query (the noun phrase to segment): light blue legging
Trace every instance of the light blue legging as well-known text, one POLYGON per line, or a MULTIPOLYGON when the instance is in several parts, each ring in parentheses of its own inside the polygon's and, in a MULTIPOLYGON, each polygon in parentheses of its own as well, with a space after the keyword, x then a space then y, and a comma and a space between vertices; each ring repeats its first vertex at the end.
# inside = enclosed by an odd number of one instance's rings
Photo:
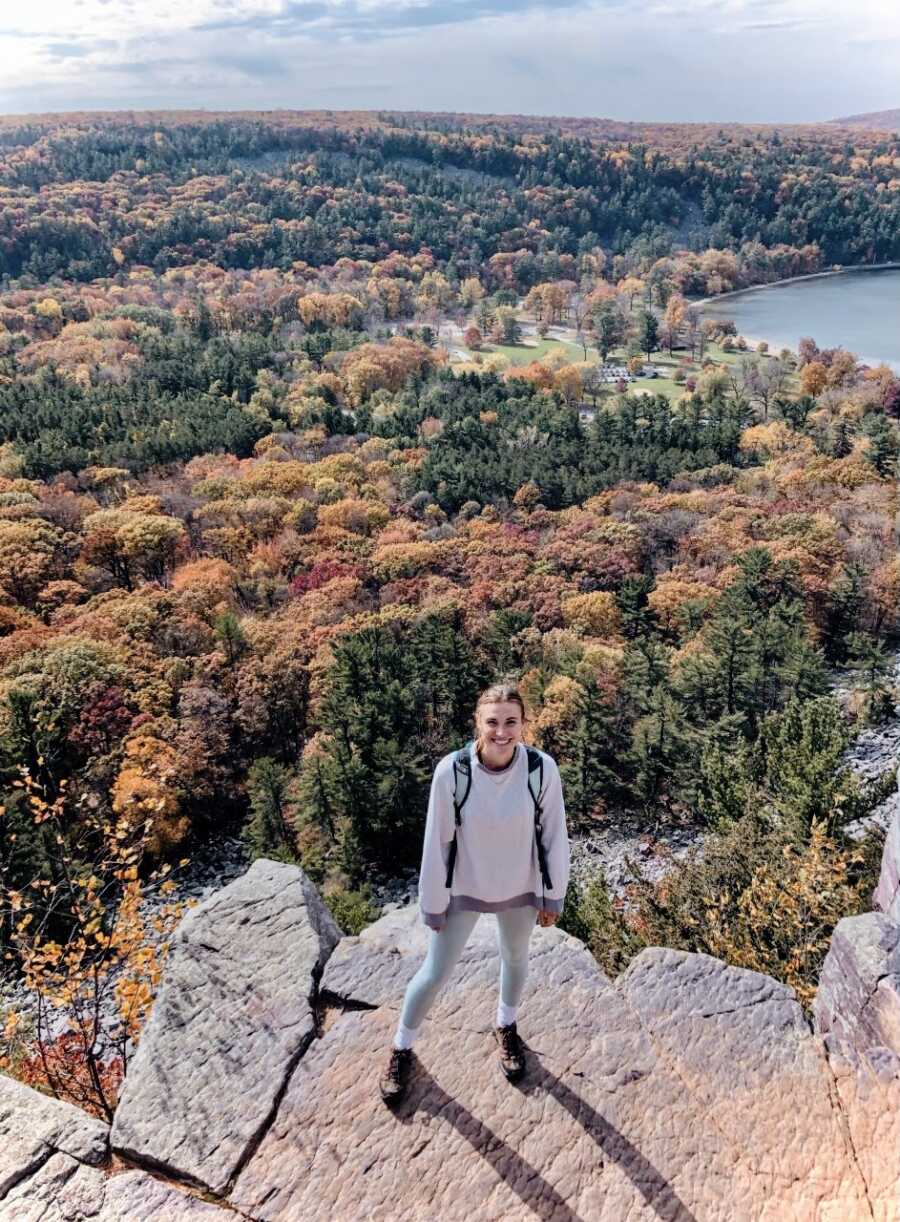
MULTIPOLYGON (((471 911, 458 911, 449 914, 441 931, 431 930, 429 949, 425 960, 407 987, 400 1022, 407 1028, 417 1029, 425 1017, 442 986, 446 983, 482 913, 471 911)), ((527 977, 529 941, 536 922, 537 909, 528 905, 496 913, 501 966, 500 975, 500 998, 505 1005, 514 1007, 519 1004, 527 977)))

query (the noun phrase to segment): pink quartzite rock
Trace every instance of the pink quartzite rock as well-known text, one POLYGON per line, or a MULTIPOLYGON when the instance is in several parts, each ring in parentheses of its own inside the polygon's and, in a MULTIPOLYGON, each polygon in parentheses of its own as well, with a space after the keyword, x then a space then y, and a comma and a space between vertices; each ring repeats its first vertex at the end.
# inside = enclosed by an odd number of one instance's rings
POLYGON ((190 1196, 140 1170, 110 1177, 100 1166, 108 1161, 108 1126, 67 1103, 60 1102, 6 1077, 0 1076, 0 1222, 173 1222, 224 1222, 235 1215, 190 1196))
POLYGON ((189 913, 179 926, 166 966, 164 981, 127 1076, 112 1130, 113 1148, 127 1156, 204 1184, 221 1195, 264 1129, 293 1066, 313 1036, 316 1021, 311 1004, 317 976, 341 934, 318 894, 300 868, 258 859, 247 872, 189 913))
POLYGON ((530 1069, 523 1084, 512 1086, 501 1076, 490 1034, 498 987, 493 918, 483 916, 451 984, 436 1002, 419 1040, 411 1092, 395 1113, 384 1107, 376 1092, 406 982, 418 966, 428 937, 412 910, 393 912, 356 939, 344 939, 324 970, 322 993, 357 1009, 336 1007, 298 1064, 272 1123, 235 1183, 229 1202, 250 1218, 284 1222, 366 1218, 394 1222, 543 1219, 547 1222, 614 1222, 668 1219, 684 1222, 897 1222, 900 1216, 896 1065, 866 1066, 866 1092, 842 1059, 843 1095, 822 1038, 812 1033, 791 990, 759 974, 729 967, 708 956, 653 949, 639 955, 615 985, 606 978, 580 943, 556 930, 537 930, 518 1028, 529 1046, 530 1069), (854 1151, 853 1135, 870 1143, 865 1160, 854 1151))
POLYGON ((883 852, 879 881, 873 896, 873 906, 886 915, 896 923, 900 925, 900 803, 890 823, 883 852))
POLYGON ((861 1052, 883 1045, 900 1057, 900 927, 880 912, 870 912, 842 919, 835 928, 828 953, 823 964, 813 1009, 817 1031, 831 1032, 861 1052))
POLYGON ((232 1212, 202 1201, 141 1171, 133 1171, 109 1177, 62 1154, 56 1154, 32 1178, 19 1184, 0 1205, 0 1221, 5 1222, 141 1222, 234 1222, 236 1216, 232 1212))
POLYGON ((73 1162, 97 1166, 108 1158, 108 1126, 72 1105, 47 1097, 10 1078, 0 1075, 0 1203, 17 1184, 28 1179, 56 1154, 66 1155, 73 1162))
POLYGON ((846 1125, 848 1145, 866 1183, 874 1217, 879 1222, 896 1222, 900 1215, 897 1180, 900 1163, 900 1057, 881 1046, 861 1053, 834 1035, 827 1035, 825 1042, 834 1079, 836 1109, 846 1125))

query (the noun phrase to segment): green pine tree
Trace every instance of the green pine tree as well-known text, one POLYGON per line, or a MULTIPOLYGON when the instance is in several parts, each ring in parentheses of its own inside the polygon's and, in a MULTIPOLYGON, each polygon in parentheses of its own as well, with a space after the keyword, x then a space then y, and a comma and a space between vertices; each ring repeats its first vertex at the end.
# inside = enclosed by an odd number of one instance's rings
POLYGON ((288 771, 268 756, 255 761, 248 773, 247 790, 250 801, 250 815, 246 823, 243 837, 252 860, 262 857, 291 862, 297 862, 293 831, 287 812, 288 771))
POLYGON ((792 698, 781 713, 770 715, 762 725, 760 748, 765 756, 766 786, 771 800, 782 815, 792 821, 805 833, 814 820, 825 822, 829 835, 844 821, 842 807, 852 788, 849 771, 842 763, 850 735, 834 697, 826 696, 803 702, 792 698))
POLYGON ((557 745, 560 770, 565 790, 567 815, 573 827, 589 826, 592 818, 610 797, 621 794, 622 786, 619 773, 625 749, 619 717, 593 678, 581 681, 574 722, 559 732, 557 745))
POLYGON ((214 625, 215 634, 223 648, 230 667, 233 666, 246 650, 248 644, 246 636, 236 615, 230 610, 226 610, 216 618, 214 625))
POLYGON ((485 684, 485 673, 463 634, 461 616, 433 614, 411 626, 397 623, 353 633, 336 643, 318 716, 323 731, 322 792, 328 796, 328 817, 336 829, 345 870, 353 882, 361 880, 369 869, 390 873, 417 864, 421 850, 421 829, 431 771, 437 758, 468 735, 477 694, 485 684))
POLYGON ((648 310, 643 310, 638 317, 638 337, 641 349, 646 354, 648 361, 653 351, 657 350, 658 346, 659 324, 655 315, 648 310))

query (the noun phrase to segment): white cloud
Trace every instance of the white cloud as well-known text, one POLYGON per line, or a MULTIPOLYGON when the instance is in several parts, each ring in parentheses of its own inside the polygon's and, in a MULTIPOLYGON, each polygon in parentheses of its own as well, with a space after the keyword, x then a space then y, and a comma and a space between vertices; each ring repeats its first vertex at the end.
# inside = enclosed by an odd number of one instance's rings
POLYGON ((32 0, 0 27, 0 109, 10 111, 157 107, 174 108, 377 107, 586 115, 677 121, 803 121, 899 105, 892 43, 900 34, 894 0, 860 0, 849 11, 843 0, 489 0, 32 0))

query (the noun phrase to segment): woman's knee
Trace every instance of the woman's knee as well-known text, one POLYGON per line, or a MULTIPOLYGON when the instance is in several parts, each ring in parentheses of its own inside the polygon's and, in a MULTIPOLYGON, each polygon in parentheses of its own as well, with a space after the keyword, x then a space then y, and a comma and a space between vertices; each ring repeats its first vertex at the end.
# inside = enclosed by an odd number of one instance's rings
POLYGON ((454 962, 439 961, 430 963, 426 960, 416 977, 419 988, 425 991, 432 991, 437 992, 447 981, 452 974, 454 962))
POLYGON ((520 972, 525 971, 528 965, 529 959, 527 948, 524 952, 518 951, 514 953, 501 951, 501 963, 509 970, 520 972))
POLYGON ((529 944, 527 939, 517 938, 518 939, 501 938, 499 949, 501 961, 509 967, 516 968, 521 968, 527 965, 529 957, 529 944))

